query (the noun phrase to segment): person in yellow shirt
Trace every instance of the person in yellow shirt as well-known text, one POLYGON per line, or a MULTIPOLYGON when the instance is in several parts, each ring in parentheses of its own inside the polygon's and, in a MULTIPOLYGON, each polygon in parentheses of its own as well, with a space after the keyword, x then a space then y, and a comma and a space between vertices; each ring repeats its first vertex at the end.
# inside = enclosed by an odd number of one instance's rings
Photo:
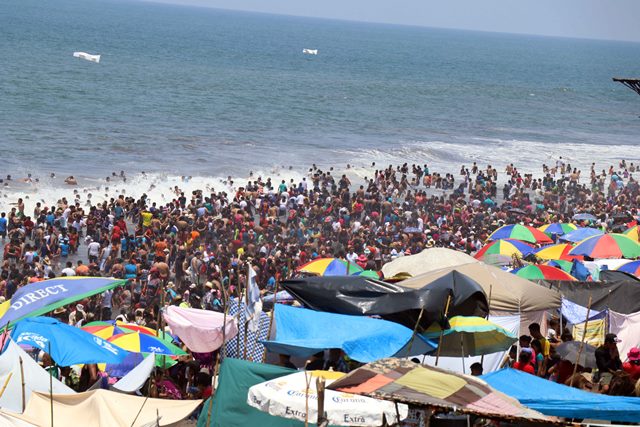
POLYGON ((145 208, 141 213, 142 225, 145 229, 150 227, 152 222, 153 214, 145 208))

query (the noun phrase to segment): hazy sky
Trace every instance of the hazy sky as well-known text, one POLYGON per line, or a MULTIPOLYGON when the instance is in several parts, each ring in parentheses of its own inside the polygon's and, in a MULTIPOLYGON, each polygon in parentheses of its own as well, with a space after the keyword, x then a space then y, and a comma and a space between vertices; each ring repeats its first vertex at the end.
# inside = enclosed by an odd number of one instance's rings
POLYGON ((590 38, 640 41, 640 27, 637 14, 638 0, 418 0, 154 0, 168 3, 198 5, 219 8, 282 14, 364 21, 489 31, 590 38))

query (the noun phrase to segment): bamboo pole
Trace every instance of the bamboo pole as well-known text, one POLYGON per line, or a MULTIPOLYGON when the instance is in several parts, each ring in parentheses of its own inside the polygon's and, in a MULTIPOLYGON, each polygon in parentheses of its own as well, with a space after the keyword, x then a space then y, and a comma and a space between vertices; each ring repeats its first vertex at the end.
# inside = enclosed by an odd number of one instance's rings
POLYGON ((590 311, 592 303, 592 297, 590 294, 587 309, 587 313, 580 345, 574 366, 573 373, 571 379, 570 386, 572 387, 574 382, 575 376, 577 371, 578 363, 584 347, 586 336, 588 326, 590 311))
POLYGON ((409 343, 408 348, 407 346, 406 356, 409 357, 416 334, 422 317, 424 312, 424 306, 423 306, 420 311, 418 318, 414 327, 410 342, 409 343))
MULTIPOLYGON (((492 289, 492 284, 490 284, 489 294, 488 299, 488 312, 486 318, 488 320, 490 313, 491 309, 492 289)), ((483 367, 484 358, 484 354, 482 354, 480 363, 483 367)), ((464 361, 463 363, 463 372, 464 370, 464 361)))
POLYGON ((318 400, 317 419, 317 426, 326 426, 327 424, 326 420, 324 407, 325 395, 325 382, 324 378, 318 377, 316 380, 317 396, 318 400))
POLYGON ((23 362, 22 357, 19 357, 20 368, 21 380, 21 387, 22 407, 22 412, 24 413, 26 407, 25 390, 25 380, 24 375, 23 362))
MULTIPOLYGON (((435 366, 438 366, 438 364, 444 333, 444 328, 443 330, 441 326, 441 330, 439 338, 439 342, 436 357, 435 366)), ((447 304, 446 302, 444 317, 447 318, 450 304, 451 300, 451 294, 449 294, 447 300, 447 304)))
POLYGON ((5 391, 11 378, 12 378, 13 372, 10 372, 1 390, 0 391, 0 398, 1 398, 5 391))
MULTIPOLYGON (((267 340, 270 340, 273 325, 275 313, 275 309, 277 302, 277 296, 279 289, 279 281, 277 280, 275 285, 274 302, 273 307, 271 312, 271 316, 269 322, 267 334, 267 340)), ((263 354, 262 363, 264 364, 266 361, 267 355, 267 351, 266 346, 263 354)))

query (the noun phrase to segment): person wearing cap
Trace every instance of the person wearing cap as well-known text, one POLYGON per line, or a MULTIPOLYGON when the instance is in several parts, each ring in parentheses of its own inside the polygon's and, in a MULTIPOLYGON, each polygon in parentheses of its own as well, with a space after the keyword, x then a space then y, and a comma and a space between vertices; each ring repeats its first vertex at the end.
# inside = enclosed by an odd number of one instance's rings
POLYGON ((622 369, 627 373, 628 373, 633 381, 638 381, 640 378, 640 348, 636 347, 632 347, 627 354, 627 361, 622 365, 622 369))
POLYGON ((605 335, 604 344, 599 347, 595 350, 595 357, 598 370, 598 378, 604 393, 608 390, 609 384, 612 378, 612 374, 622 368, 622 363, 620 359, 617 344, 619 341, 616 334, 610 333, 605 335))

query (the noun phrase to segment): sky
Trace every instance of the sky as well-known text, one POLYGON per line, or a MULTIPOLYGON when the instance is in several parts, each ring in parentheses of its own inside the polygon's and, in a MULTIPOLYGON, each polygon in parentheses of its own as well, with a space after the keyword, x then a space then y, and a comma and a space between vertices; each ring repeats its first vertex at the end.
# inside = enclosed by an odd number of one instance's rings
POLYGON ((384 23, 514 33, 583 38, 640 41, 640 27, 636 15, 638 0, 427 0, 153 0, 159 2, 268 13, 384 23))

